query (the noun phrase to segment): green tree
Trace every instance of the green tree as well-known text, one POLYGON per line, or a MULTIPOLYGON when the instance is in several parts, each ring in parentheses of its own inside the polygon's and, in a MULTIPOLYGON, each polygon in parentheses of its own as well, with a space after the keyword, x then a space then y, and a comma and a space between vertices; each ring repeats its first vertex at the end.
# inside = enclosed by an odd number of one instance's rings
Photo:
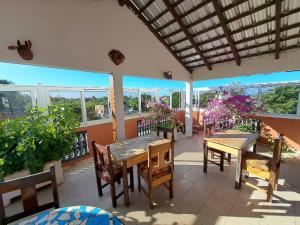
POLYGON ((263 94, 262 97, 264 111, 269 113, 290 114, 295 114, 297 113, 297 109, 299 92, 299 87, 291 86, 285 86, 281 87, 277 87, 271 92, 263 94))
POLYGON ((141 106, 142 112, 148 112, 149 110, 149 104, 151 103, 152 99, 152 98, 151 94, 144 93, 142 94, 141 95, 141 106))
POLYGON ((172 92, 172 108, 176 109, 181 107, 180 103, 181 101, 180 102, 181 98, 181 95, 180 94, 182 93, 178 92, 174 92, 173 94, 172 92))
MULTIPOLYGON (((30 93, 26 92, 8 91, 0 91, 0 120, 8 119, 9 118, 13 118, 25 115, 25 111, 27 108, 32 106, 30 93)), ((9 85, 9 84, 13 84, 13 82, 6 80, 0 80, 0 84, 9 85)))

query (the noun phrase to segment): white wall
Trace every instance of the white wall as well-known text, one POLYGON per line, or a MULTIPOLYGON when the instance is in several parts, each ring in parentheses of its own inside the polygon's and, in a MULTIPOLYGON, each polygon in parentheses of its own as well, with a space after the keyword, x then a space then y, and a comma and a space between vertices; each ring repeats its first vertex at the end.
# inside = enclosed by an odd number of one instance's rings
POLYGON ((236 66, 235 61, 230 62, 221 64, 213 65, 212 71, 208 71, 206 67, 201 68, 193 71, 193 80, 201 80, 214 79, 228 77, 266 73, 300 69, 300 65, 299 61, 300 57, 300 49, 292 50, 280 53, 280 59, 275 61, 275 54, 265 55, 246 59, 242 59, 241 66, 236 66))
POLYGON ((44 65, 52 67, 59 67, 93 71, 135 75, 150 76, 158 78, 162 78, 163 71, 172 71, 174 79, 183 80, 190 80, 190 75, 176 60, 137 17, 126 7, 120 7, 117 0, 5 0, 0 0, 0 26, 1 30, 0 43, 0 61, 6 62, 25 63, 37 65, 44 65), (34 59, 28 62, 21 59, 16 52, 6 49, 10 45, 14 45, 19 38, 23 42, 29 38, 33 44, 34 59), (107 55, 110 50, 115 48, 118 49, 126 56, 125 62, 119 66, 114 65, 110 60, 107 55))

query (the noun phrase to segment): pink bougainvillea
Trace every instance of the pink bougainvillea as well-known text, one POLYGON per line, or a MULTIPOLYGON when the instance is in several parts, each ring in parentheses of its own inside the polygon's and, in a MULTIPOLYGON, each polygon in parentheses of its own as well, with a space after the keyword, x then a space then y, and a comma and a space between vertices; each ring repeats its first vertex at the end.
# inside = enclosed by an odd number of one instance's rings
POLYGON ((204 112, 205 118, 205 122, 210 123, 218 123, 226 121, 231 125, 234 125, 235 121, 239 120, 246 117, 250 114, 254 114, 259 111, 261 111, 261 107, 257 107, 255 99, 253 97, 244 95, 236 95, 228 97, 226 93, 221 93, 222 95, 220 99, 213 99, 209 101, 206 108, 204 112))

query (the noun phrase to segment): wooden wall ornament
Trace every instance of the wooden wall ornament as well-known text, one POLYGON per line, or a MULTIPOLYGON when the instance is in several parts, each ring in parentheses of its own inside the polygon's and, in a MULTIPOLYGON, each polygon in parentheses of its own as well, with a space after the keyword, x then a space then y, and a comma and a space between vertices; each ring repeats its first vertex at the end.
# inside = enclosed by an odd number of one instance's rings
POLYGON ((118 50, 114 49, 110 51, 108 55, 111 60, 117 65, 122 64, 125 58, 125 56, 118 50))
POLYGON ((172 79, 172 72, 170 71, 165 72, 163 74, 164 78, 168 79, 172 79))
POLYGON ((17 46, 9 46, 8 49, 13 50, 17 50, 18 54, 20 55, 22 59, 27 60, 32 60, 33 58, 33 54, 31 50, 32 44, 30 40, 26 41, 25 40, 25 44, 21 44, 20 40, 17 41, 17 46))

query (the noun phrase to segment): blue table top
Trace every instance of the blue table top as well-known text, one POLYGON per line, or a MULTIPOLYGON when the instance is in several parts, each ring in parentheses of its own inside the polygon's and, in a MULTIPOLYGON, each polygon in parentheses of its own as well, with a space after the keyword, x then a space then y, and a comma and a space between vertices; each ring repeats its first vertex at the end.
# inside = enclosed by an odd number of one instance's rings
POLYGON ((96 225, 94 224, 101 225, 119 225, 123 224, 118 218, 114 216, 109 212, 106 211, 99 208, 92 207, 88 206, 74 206, 70 207, 61 208, 53 210, 46 211, 28 220, 19 223, 19 225, 47 225, 45 224, 65 225, 69 224, 76 225, 96 225))

